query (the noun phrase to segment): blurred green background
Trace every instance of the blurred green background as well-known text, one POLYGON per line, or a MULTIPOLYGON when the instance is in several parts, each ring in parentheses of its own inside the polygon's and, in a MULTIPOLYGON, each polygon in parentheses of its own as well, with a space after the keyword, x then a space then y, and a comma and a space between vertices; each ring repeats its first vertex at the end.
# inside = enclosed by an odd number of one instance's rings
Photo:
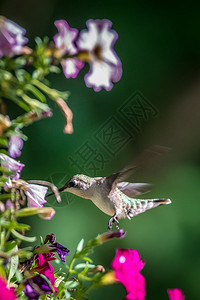
MULTIPOLYGON (((200 115, 200 4, 175 1, 162 2, 158 1, 82 1, 46 0, 40 1, 34 0, 0 0, 0 13, 26 28, 30 46, 34 46, 34 37, 54 36, 57 32, 53 22, 59 19, 66 19, 72 28, 84 29, 86 20, 90 18, 107 18, 113 22, 113 28, 120 34, 115 49, 123 64, 123 77, 110 92, 103 91, 96 93, 85 86, 83 77, 87 70, 81 71, 77 79, 67 80, 62 74, 49 77, 53 87, 62 90, 70 90, 71 94, 68 103, 74 114, 74 135, 63 135, 64 117, 54 103, 50 102, 54 114, 52 118, 39 122, 24 130, 30 139, 25 143, 20 160, 26 164, 23 174, 23 179, 49 179, 60 187, 66 181, 75 174, 79 173, 72 159, 80 164, 79 150, 83 150, 86 142, 98 153, 102 154, 106 160, 105 165, 101 165, 96 172, 98 176, 106 176, 121 169, 132 162, 146 149, 155 144, 170 147, 171 151, 158 160, 147 162, 130 180, 138 182, 150 182, 156 186, 146 197, 171 197, 172 205, 160 207, 140 215, 131 220, 121 220, 120 225, 128 233, 124 239, 112 241, 97 249, 93 257, 95 263, 109 267, 117 248, 133 248, 138 250, 146 264, 142 272, 146 279, 147 291, 146 299, 168 299, 166 288, 181 288, 188 299, 199 299, 200 291, 199 279, 200 275, 199 237, 200 231, 199 213, 200 209, 200 170, 199 163, 200 139, 199 135, 200 115), (120 107, 129 101, 137 101, 138 97, 143 104, 148 102, 152 110, 143 116, 138 128, 121 114, 120 107), (118 135, 118 143, 105 148, 97 138, 101 139, 101 131, 111 119, 115 119, 116 128, 123 128, 124 132, 118 135)), ((70 249, 70 258, 82 236, 86 241, 107 230, 108 217, 101 212, 89 201, 73 196, 63 194, 61 205, 56 204, 53 198, 48 201, 57 211, 51 222, 32 217, 32 231, 30 235, 44 236, 48 233, 54 232, 59 242, 70 249)), ((126 296, 123 286, 118 284, 102 288, 90 294, 88 299, 122 299, 126 296)), ((93 176, 92 162, 88 165, 83 168, 87 174, 93 176)), ((9 105, 8 114, 14 116, 17 112, 15 105, 9 105)))

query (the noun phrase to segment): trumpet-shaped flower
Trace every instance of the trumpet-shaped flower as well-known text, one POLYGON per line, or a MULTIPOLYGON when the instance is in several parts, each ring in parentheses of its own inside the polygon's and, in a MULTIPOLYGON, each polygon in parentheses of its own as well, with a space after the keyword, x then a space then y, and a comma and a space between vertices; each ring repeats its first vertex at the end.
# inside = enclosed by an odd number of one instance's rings
POLYGON ((177 288, 173 289, 169 289, 167 290, 169 297, 170 300, 184 300, 185 298, 183 293, 182 290, 181 290, 177 288))
POLYGON ((44 255, 50 255, 48 256, 44 256, 50 260, 54 259, 52 255, 53 252, 57 252, 60 258, 64 263, 65 261, 65 256, 67 256, 70 250, 67 249, 67 248, 60 244, 56 242, 56 238, 54 234, 52 233, 50 234, 48 234, 45 239, 44 245, 42 245, 38 247, 35 249, 35 253, 41 254, 42 253, 44 255))
POLYGON ((19 157, 21 154, 21 150, 23 146, 23 141, 20 137, 16 136, 11 136, 9 143, 9 147, 8 151, 9 155, 13 158, 19 157))
POLYGON ((10 300, 16 300, 17 298, 14 291, 14 288, 8 288, 5 281, 0 276, 0 300, 5 300, 3 299, 10 300))
POLYGON ((64 263, 65 261, 65 256, 67 256, 69 252, 69 250, 67 248, 56 242, 52 243, 50 246, 49 244, 50 249, 51 247, 53 252, 57 252, 60 258, 64 263))
MULTIPOLYGON (((56 47, 59 51, 60 56, 67 54, 70 56, 76 55, 78 51, 74 42, 77 38, 78 34, 78 30, 74 28, 71 28, 65 20, 58 20, 54 23, 58 30, 58 34, 54 35, 54 40, 56 47)), ((71 57, 64 59, 60 62, 63 68, 64 75, 68 78, 75 78, 83 67, 84 66, 84 62, 76 58, 69 58, 71 57)))
POLYGON ((9 170, 10 171, 14 173, 11 177, 11 178, 16 180, 20 178, 20 176, 19 174, 22 170, 25 165, 17 161, 2 153, 0 153, 0 159, 2 167, 9 170))
POLYGON ((126 289, 127 295, 126 294, 126 299, 131 299, 144 300, 145 296, 145 279, 140 273, 140 272, 143 267, 145 263, 145 262, 140 259, 140 255, 139 254, 136 250, 130 249, 117 249, 116 255, 112 263, 112 267, 114 270, 116 279, 123 284, 126 289))
POLYGON ((25 284, 24 293, 28 300, 38 300, 41 295, 50 294, 52 293, 52 290, 49 284, 44 278, 39 275, 37 275, 27 280, 25 284))
POLYGON ((11 56, 20 52, 20 51, 23 47, 28 41, 29 40, 25 37, 26 31, 26 30, 10 20, 7 19, 1 16, 0 21, 0 58, 4 56, 11 56))
POLYGON ((79 50, 88 54, 88 60, 90 67, 89 73, 85 75, 85 82, 88 87, 92 87, 96 92, 101 90, 103 88, 107 90, 107 91, 111 90, 113 86, 113 82, 116 82, 120 80, 122 73, 122 67, 121 62, 119 58, 115 52, 113 48, 116 41, 118 37, 118 35, 115 31, 111 29, 112 25, 111 21, 105 19, 103 20, 90 20, 86 23, 88 30, 81 31, 80 36, 77 43, 79 50))
POLYGON ((41 274, 42 274, 47 277, 50 281, 55 291, 57 291, 57 289, 54 285, 55 281, 54 272, 54 270, 52 266, 48 261, 54 260, 55 259, 51 256, 40 254, 38 256, 38 266, 35 268, 33 270, 41 274))
POLYGON ((28 207, 43 207, 44 203, 48 202, 44 199, 48 189, 48 187, 40 185, 33 184, 29 184, 27 183, 25 190, 25 192, 28 198, 28 207))

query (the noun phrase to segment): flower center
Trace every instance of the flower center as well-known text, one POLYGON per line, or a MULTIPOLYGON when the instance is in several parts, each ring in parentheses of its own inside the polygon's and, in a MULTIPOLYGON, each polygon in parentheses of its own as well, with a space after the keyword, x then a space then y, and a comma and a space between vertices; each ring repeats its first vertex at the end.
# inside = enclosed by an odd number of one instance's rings
POLYGON ((102 54, 101 56, 102 52, 102 48, 101 45, 97 44, 93 51, 95 56, 96 56, 97 59, 101 60, 102 58, 102 54))
POLYGON ((120 256, 119 261, 120 263, 124 263, 126 260, 127 259, 123 256, 120 256))

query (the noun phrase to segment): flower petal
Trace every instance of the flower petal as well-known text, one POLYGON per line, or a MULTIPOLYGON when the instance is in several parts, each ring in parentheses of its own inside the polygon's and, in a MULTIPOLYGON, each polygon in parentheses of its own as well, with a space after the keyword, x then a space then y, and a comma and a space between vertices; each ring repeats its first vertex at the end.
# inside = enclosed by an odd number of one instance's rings
POLYGON ((56 242, 54 243, 53 243, 50 245, 48 246, 56 249, 52 250, 52 251, 56 251, 58 254, 60 258, 64 263, 65 261, 65 256, 67 256, 69 252, 69 250, 67 248, 56 242))
POLYGON ((0 19, 0 58, 3 56, 11 56, 18 53, 28 41, 29 40, 23 36, 26 34, 26 30, 21 27, 12 21, 2 17, 0 19))
POLYGON ((116 279, 122 283, 125 286, 127 293, 126 299, 131 299, 144 300, 145 294, 145 279, 140 272, 144 265, 144 261, 141 260, 138 251, 133 249, 117 249, 117 252, 115 257, 112 263, 112 267, 114 270, 116 279))
POLYGON ((16 172, 17 173, 22 171, 22 169, 25 165, 17 161, 2 153, 0 153, 0 158, 2 167, 5 168, 6 168, 12 172, 16 172))
POLYGON ((80 32, 80 35, 78 40, 77 43, 79 50, 83 50, 92 51, 97 43, 98 41, 98 33, 99 35, 98 29, 96 25, 96 24, 95 20, 88 20, 86 23, 86 25, 88 29, 85 29, 80 32))
POLYGON ((48 189, 49 188, 41 185, 32 184, 28 184, 25 192, 28 198, 28 207, 42 207, 44 203, 48 202, 44 199, 48 189))
POLYGON ((71 55, 73 55, 77 53, 77 49, 74 43, 78 35, 78 30, 74 28, 71 28, 65 20, 58 20, 54 22, 54 23, 58 30, 58 35, 57 33, 54 37, 54 41, 56 45, 56 46, 60 51, 61 55, 68 53, 71 55))
POLYGON ((24 293, 26 297, 30 300, 35 300, 39 299, 39 296, 42 295, 47 294, 51 294, 52 292, 52 290, 49 284, 44 278, 39 275, 37 275, 33 277, 28 279, 25 284, 24 293))
POLYGON ((0 299, 13 300, 17 300, 17 298, 14 291, 14 288, 8 288, 6 283, 3 278, 0 277, 0 299))
POLYGON ((182 290, 181 290, 177 288, 173 289, 169 289, 167 290, 169 297, 170 300, 184 300, 184 298, 185 298, 183 293, 182 290))
POLYGON ((90 72, 85 75, 84 79, 87 87, 91 88, 91 87, 97 92, 101 90, 103 88, 110 92, 111 88, 112 90, 113 84, 111 80, 114 75, 114 68, 108 64, 104 62, 94 61, 90 66, 90 72))
POLYGON ((79 59, 75 58, 70 58, 66 59, 61 62, 63 69, 64 74, 66 78, 76 78, 79 72, 84 66, 84 62, 79 59))

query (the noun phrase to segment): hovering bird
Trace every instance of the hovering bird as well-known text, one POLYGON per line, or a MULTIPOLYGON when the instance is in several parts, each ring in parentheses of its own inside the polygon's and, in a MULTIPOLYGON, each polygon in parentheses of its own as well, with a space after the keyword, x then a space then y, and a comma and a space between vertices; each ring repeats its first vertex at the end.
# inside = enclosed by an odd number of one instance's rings
MULTIPOLYGON (((134 183, 124 182, 123 180, 132 172, 134 168, 129 168, 113 174, 107 177, 91 177, 84 175, 77 174, 70 179, 63 187, 59 189, 59 192, 68 192, 76 195, 82 198, 88 199, 92 201, 100 210, 111 217, 108 224, 108 230, 112 229, 113 223, 118 230, 119 219, 126 218, 130 219, 135 216, 160 205, 172 203, 170 199, 138 199, 132 198, 138 195, 142 194, 150 190, 150 184, 144 183, 134 183)), ((47 197, 52 195, 54 193, 50 193, 47 197)))

